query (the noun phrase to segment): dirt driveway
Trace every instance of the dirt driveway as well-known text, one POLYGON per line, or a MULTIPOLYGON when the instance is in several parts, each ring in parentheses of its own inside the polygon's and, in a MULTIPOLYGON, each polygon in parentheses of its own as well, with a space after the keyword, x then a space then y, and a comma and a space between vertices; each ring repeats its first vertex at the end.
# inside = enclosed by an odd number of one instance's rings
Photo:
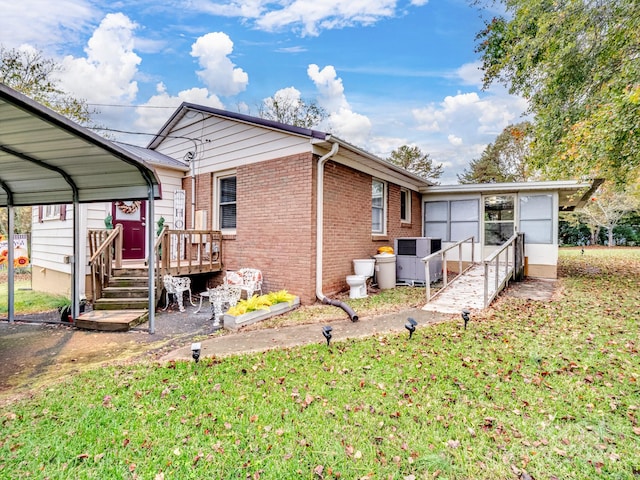
MULTIPOLYGON (((190 306, 183 314, 177 311, 159 312, 156 316, 156 334, 150 335, 147 330, 148 323, 128 332, 95 332, 79 330, 63 324, 30 323, 23 321, 24 317, 11 324, 6 321, 0 321, 0 404, 58 378, 106 363, 121 362, 144 359, 155 360, 170 351, 192 341, 207 338, 211 332, 211 322, 207 311, 195 314, 195 308, 190 306)), ((42 316, 26 317, 31 320, 44 318, 42 316)))

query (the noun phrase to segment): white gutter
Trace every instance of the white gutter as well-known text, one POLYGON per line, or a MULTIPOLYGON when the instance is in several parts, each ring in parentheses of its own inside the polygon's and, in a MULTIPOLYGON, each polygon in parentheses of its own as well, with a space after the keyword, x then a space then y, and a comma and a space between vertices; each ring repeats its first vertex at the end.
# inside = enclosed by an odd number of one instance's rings
POLYGON ((337 300, 328 299, 322 292, 323 264, 323 230, 324 226, 323 217, 324 189, 324 167, 327 161, 336 155, 339 149, 339 144, 336 142, 332 142, 332 146, 330 151, 318 160, 317 171, 317 190, 316 199, 317 203, 316 214, 316 297, 325 304, 328 304, 342 308, 349 316, 352 321, 357 321, 358 317, 352 309, 344 303, 337 300))

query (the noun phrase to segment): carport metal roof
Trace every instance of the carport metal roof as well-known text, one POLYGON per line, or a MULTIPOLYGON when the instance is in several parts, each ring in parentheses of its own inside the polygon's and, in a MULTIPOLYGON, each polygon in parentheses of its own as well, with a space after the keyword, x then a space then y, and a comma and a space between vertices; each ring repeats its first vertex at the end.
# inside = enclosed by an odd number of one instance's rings
MULTIPOLYGON (((73 318, 79 314, 79 240, 79 203, 97 202, 119 200, 149 200, 148 216, 154 217, 154 199, 160 199, 160 183, 154 171, 142 158, 132 151, 128 151, 67 119, 59 114, 0 83, 0 207, 9 207, 9 242, 13 240, 13 207, 52 204, 73 204, 73 247, 74 253, 71 295, 73 318)), ((8 319, 13 322, 14 303, 13 267, 13 249, 9 248, 8 319)), ((154 309, 155 301, 154 288, 149 288, 149 315, 150 333, 154 333, 154 309)), ((154 266, 151 247, 149 253, 149 285, 153 286, 154 266)), ((153 245, 154 235, 153 228, 148 228, 148 245, 153 245)))
POLYGON ((149 187, 153 188, 153 198, 160 198, 160 184, 154 172, 141 157, 86 129, 4 85, 0 83, 0 206, 22 206, 73 203, 76 199, 79 203, 119 200, 141 200, 149 198, 149 187))

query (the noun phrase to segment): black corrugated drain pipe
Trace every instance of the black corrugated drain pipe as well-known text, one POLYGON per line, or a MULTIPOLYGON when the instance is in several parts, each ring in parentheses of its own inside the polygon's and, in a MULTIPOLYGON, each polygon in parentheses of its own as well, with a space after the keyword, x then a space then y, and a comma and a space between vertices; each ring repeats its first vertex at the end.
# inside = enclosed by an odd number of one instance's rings
POLYGON ((349 316, 352 322, 358 322, 358 316, 352 308, 344 302, 337 300, 330 299, 326 297, 322 297, 322 303, 338 307, 344 310, 349 316))

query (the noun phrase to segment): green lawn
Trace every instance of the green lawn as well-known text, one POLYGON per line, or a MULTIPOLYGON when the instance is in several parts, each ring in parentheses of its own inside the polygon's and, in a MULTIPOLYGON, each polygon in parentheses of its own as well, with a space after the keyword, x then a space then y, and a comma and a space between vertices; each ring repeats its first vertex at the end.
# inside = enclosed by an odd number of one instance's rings
POLYGON ((0 409, 0 478, 100 479, 115 478, 164 479, 537 479, 637 479, 640 475, 640 374, 638 320, 640 309, 640 250, 562 250, 561 255, 562 280, 556 299, 545 303, 503 298, 482 315, 475 315, 465 332, 459 320, 418 329, 410 341, 406 334, 338 342, 327 348, 319 332, 317 345, 224 359, 111 367, 77 375, 30 398, 0 409))
MULTIPOLYGON (((44 312, 57 309, 60 306, 66 305, 69 301, 66 297, 58 295, 52 295, 31 290, 31 285, 30 280, 19 279, 14 282, 14 306, 16 314, 27 314, 44 312)), ((6 316, 8 311, 8 283, 6 283, 6 278, 0 278, 0 316, 6 316)))

